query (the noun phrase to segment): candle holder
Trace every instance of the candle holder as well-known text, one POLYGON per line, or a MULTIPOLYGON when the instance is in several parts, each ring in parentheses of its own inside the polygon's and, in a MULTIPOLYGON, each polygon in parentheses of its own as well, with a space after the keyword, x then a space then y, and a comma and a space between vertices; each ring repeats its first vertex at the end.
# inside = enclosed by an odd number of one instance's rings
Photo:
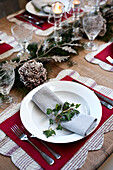
POLYGON ((62 26, 61 22, 63 17, 64 12, 65 14, 64 6, 61 2, 57 1, 54 3, 53 3, 49 14, 48 21, 50 23, 54 25, 54 32, 53 36, 55 40, 55 42, 63 41, 62 40, 61 33, 62 29, 61 31, 62 26))
POLYGON ((72 29, 74 37, 74 38, 79 39, 82 37, 78 34, 80 34, 79 28, 81 23, 80 18, 80 14, 81 0, 70 0, 69 2, 68 13, 73 15, 73 22, 72 29))

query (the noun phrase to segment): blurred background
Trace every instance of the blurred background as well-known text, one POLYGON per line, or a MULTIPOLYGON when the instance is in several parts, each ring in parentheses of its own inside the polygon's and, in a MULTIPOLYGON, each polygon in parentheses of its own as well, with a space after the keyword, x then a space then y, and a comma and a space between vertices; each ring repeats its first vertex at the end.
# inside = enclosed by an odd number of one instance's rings
POLYGON ((4 17, 21 9, 25 7, 25 4, 30 0, 0 0, 0 18, 4 17))

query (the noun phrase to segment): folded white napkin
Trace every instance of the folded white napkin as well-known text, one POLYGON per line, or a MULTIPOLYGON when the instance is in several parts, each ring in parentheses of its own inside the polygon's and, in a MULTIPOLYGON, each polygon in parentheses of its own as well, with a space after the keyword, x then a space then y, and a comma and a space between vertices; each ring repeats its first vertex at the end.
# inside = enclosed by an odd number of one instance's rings
POLYGON ((50 2, 52 1, 48 0, 32 0, 32 3, 35 8, 37 8, 42 11, 46 13, 50 13, 50 8, 51 10, 50 2))
MULTIPOLYGON (((82 113, 79 114, 74 116, 71 121, 63 122, 61 122, 61 126, 64 128, 69 130, 80 135, 85 136, 96 126, 96 123, 97 119, 90 115, 86 115, 82 113)), ((39 90, 33 95, 32 100, 42 111, 46 114, 48 108, 53 109, 55 108, 56 104, 60 104, 62 105, 63 103, 49 88, 45 86, 46 87, 43 87, 39 90)), ((54 119, 56 118, 54 117, 51 114, 46 116, 50 116, 48 117, 54 119)))

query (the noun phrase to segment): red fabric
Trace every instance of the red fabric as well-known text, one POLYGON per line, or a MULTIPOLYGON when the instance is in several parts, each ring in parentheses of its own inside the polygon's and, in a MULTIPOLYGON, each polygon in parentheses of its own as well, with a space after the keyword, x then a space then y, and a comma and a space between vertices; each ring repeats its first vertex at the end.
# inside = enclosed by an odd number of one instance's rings
POLYGON ((109 64, 113 66, 113 64, 112 64, 106 60, 106 57, 111 56, 112 59, 113 57, 113 43, 112 43, 103 50, 96 55, 94 57, 102 61, 104 61, 104 62, 109 64))
MULTIPOLYGON (((47 19, 48 21, 48 18, 42 18, 38 16, 31 14, 30 14, 26 11, 20 14, 15 16, 16 18, 25 22, 29 23, 29 22, 19 17, 21 16, 25 16, 23 15, 27 14, 34 17, 36 19, 38 20, 36 21, 40 21, 43 20, 45 22, 40 26, 42 27, 38 26, 37 26, 33 24, 32 25, 37 28, 43 30, 45 30, 53 26, 53 24, 48 23, 47 19)), ((70 17, 72 15, 67 14, 67 17, 70 17)), ((30 20, 33 21, 35 20, 30 20)), ((63 20, 64 20, 64 19, 63 18, 63 20)))
POLYGON ((4 44, 0 44, 0 55, 4 53, 13 48, 13 47, 6 43, 2 43, 4 44))
MULTIPOLYGON (((113 113, 113 110, 110 110, 103 106, 102 107, 102 118, 100 123, 94 132, 88 136, 83 139, 72 143, 64 144, 58 144, 48 143, 49 146, 58 152, 61 156, 62 157, 58 160, 56 160, 46 148, 40 141, 36 139, 32 139, 33 143, 39 147, 39 148, 45 152, 54 159, 55 159, 55 163, 51 166, 46 163, 45 161, 40 155, 37 150, 33 148, 30 144, 25 141, 22 141, 17 138, 11 130, 10 128, 15 124, 17 124, 20 128, 22 124, 20 118, 20 116, 19 112, 18 112, 14 115, 6 120, 2 123, 0 125, 0 129, 3 131, 15 142, 24 150, 37 162, 46 170, 62 169, 61 168, 65 163, 69 161, 73 156, 85 143, 96 131, 113 113)), ((71 77, 67 76, 61 80, 64 81, 72 81, 73 79, 71 77)))

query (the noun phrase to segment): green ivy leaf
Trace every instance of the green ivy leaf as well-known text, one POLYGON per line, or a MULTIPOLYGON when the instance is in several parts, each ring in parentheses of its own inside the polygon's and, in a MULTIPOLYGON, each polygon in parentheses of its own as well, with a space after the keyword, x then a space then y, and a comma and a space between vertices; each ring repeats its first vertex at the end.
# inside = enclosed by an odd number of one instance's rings
POLYGON ((51 125, 55 124, 53 123, 55 122, 51 119, 49 119, 50 126, 51 125))
POLYGON ((58 124, 57 128, 55 129, 59 130, 62 130, 62 128, 61 124, 58 124))
POLYGON ((68 112, 64 113, 64 114, 69 122, 71 119, 71 115, 69 110, 68 112))
POLYGON ((49 115, 53 112, 53 110, 49 108, 48 108, 46 113, 49 115))
POLYGON ((75 109, 76 107, 76 109, 80 107, 81 104, 76 104, 75 109))
POLYGON ((69 108, 70 104, 67 102, 65 102, 63 106, 63 110, 67 110, 69 108))
POLYGON ((73 104, 72 102, 71 107, 74 107, 74 103, 73 104))
POLYGON ((57 111, 61 110, 61 105, 60 104, 56 104, 55 109, 57 111))
POLYGON ((56 135, 55 131, 52 129, 48 130, 43 131, 43 134, 45 134, 47 138, 51 136, 56 135))

